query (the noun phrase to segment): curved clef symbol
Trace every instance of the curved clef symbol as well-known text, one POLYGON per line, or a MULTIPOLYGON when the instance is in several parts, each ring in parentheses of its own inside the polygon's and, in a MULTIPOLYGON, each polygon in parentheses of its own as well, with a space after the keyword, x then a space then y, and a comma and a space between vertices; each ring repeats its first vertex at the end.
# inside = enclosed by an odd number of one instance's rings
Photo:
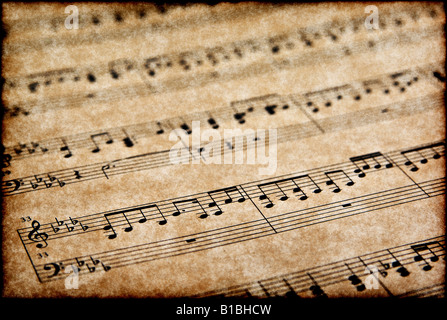
POLYGON ((53 274, 48 276, 48 278, 50 278, 54 277, 58 275, 61 269, 61 268, 60 264, 56 263, 49 263, 44 265, 44 270, 49 271, 52 269, 54 269, 53 272, 53 274))
POLYGON ((36 220, 35 219, 32 223, 32 226, 33 230, 29 232, 28 237, 31 241, 36 242, 42 242, 45 244, 39 243, 35 246, 38 248, 43 248, 47 247, 47 243, 46 241, 48 238, 48 234, 47 234, 43 232, 42 233, 38 231, 40 227, 40 223, 36 220))

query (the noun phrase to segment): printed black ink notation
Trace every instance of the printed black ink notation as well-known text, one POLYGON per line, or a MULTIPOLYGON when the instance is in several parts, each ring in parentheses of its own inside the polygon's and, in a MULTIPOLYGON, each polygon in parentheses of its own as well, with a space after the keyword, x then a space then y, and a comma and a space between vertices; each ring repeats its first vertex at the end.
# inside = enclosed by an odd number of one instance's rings
MULTIPOLYGON (((175 238, 153 241, 143 244, 106 251, 85 254, 85 256, 93 256, 102 261, 106 261, 111 268, 117 268, 167 258, 174 256, 207 250, 213 248, 242 242, 302 228, 308 228, 320 223, 329 223, 336 220, 348 218, 358 214, 371 214, 375 211, 415 201, 422 201, 430 197, 441 196, 445 195, 445 177, 414 184, 408 185, 367 195, 294 211, 280 213, 274 216, 266 217, 260 215, 258 219, 213 230, 209 230, 198 233, 183 235, 175 238), (348 201, 353 206, 345 207, 341 205, 348 201)), ((420 259, 415 255, 415 251, 426 260, 434 257, 433 252, 438 258, 446 253, 443 245, 436 249, 434 244, 427 245, 431 252, 423 247, 410 248, 411 252, 404 257, 398 252, 390 250, 386 256, 382 256, 374 261, 382 276, 387 277, 392 270, 400 277, 407 277, 412 275, 408 266, 420 259), (444 251, 441 255, 440 250, 444 251)), ((353 263, 349 263, 350 271, 346 266, 345 262, 341 264, 346 271, 339 281, 345 281, 351 286, 355 283, 360 284, 351 271, 359 277, 358 273, 353 263)), ((50 281, 56 278, 53 273, 44 269, 44 264, 35 266, 38 276, 44 281, 50 281)), ((18 230, 26 247, 36 243, 25 240, 26 230, 18 230)), ((71 264, 75 257, 53 263, 57 264, 71 264)), ((365 275, 364 257, 362 261, 356 262, 363 267, 361 275, 365 275)), ((428 268, 421 269, 426 272, 432 270, 428 268)), ((255 200, 254 195, 250 195, 250 199, 255 200)))
MULTIPOLYGON (((230 106, 213 109, 208 111, 191 113, 178 117, 126 126, 105 129, 94 132, 82 133, 70 136, 50 139, 37 142, 19 143, 15 146, 6 146, 3 151, 8 158, 8 164, 12 161, 53 153, 59 153, 66 158, 72 157, 74 151, 87 149, 91 152, 101 152, 99 144, 111 144, 115 141, 122 141, 126 147, 131 148, 138 140, 164 134, 169 134, 173 129, 182 128, 191 134, 191 129, 188 123, 198 121, 209 124, 212 129, 219 129, 219 123, 224 123, 228 121, 236 121, 240 124, 246 123, 246 116, 250 115, 250 119, 266 114, 275 115, 280 111, 286 111, 295 112, 297 105, 306 108, 313 108, 314 112, 318 112, 318 106, 325 105, 334 107, 337 101, 345 101, 348 97, 352 101, 361 100, 357 97, 362 97, 359 92, 363 91, 370 96, 377 88, 370 83, 378 83, 382 94, 401 94, 401 90, 393 91, 393 74, 388 74, 368 80, 358 80, 353 83, 313 92, 283 96, 273 94, 237 101, 231 102, 230 106)), ((435 65, 429 65, 409 70, 398 72, 403 75, 409 75, 421 82, 427 81, 431 77, 430 73, 435 65)))
MULTIPOLYGON (((68 184, 104 178, 108 179, 114 175, 171 165, 174 165, 169 156, 170 150, 160 151, 107 162, 99 163, 47 173, 2 181, 2 189, 4 197, 34 191, 45 190, 52 186, 64 186, 68 184), (59 184, 51 184, 46 182, 49 176, 58 180, 59 184), (44 183, 36 184, 35 178, 43 179, 44 183)), ((276 144, 310 137, 330 132, 392 119, 427 111, 432 108, 443 108, 442 97, 430 95, 425 97, 413 99, 410 101, 397 103, 366 109, 328 118, 278 128, 276 144), (382 112, 385 107, 387 112, 382 112)), ((229 141, 212 141, 208 146, 214 150, 213 156, 222 156, 228 148, 229 141)), ((365 170, 361 167, 366 165, 366 161, 376 161, 375 156, 367 159, 352 159, 353 163, 357 165, 358 173, 363 176, 365 170)), ((256 147, 255 136, 234 137, 242 141, 246 139, 247 143, 242 144, 243 150, 256 147)), ((194 154, 200 153, 199 157, 203 155, 192 146, 183 154, 180 160, 191 161, 194 154)), ((265 143, 269 143, 271 138, 267 137, 265 143)), ((404 152, 400 157, 408 157, 404 152)), ((415 153, 414 157, 420 157, 419 153, 415 153)), ((371 163, 375 167, 378 163, 371 163)), ((391 165, 385 163, 383 165, 391 165)))
MULTIPOLYGON (((387 296, 397 296, 386 287, 387 279, 393 281, 389 275, 390 265, 398 259, 403 263, 392 268, 400 268, 402 264, 411 265, 418 261, 413 259, 415 248, 425 248, 429 246, 432 253, 439 257, 445 256, 445 236, 436 237, 402 245, 334 262, 288 273, 254 282, 237 285, 230 288, 223 288, 218 290, 206 292, 194 296, 194 298, 211 297, 270 297, 276 296, 297 297, 306 297, 310 294, 314 296, 323 294, 326 288, 333 286, 346 286, 347 291, 352 284, 357 292, 363 292, 366 288, 365 284, 367 277, 372 276, 382 281, 377 281, 377 285, 381 287, 387 296), (369 269, 370 274, 364 272, 369 269)), ((444 292, 443 286, 438 286, 430 293, 435 296, 444 292)), ((409 276, 418 277, 418 274, 409 274, 402 272, 402 281, 409 276)), ((420 295, 424 294, 422 289, 420 295)))
MULTIPOLYGON (((313 42, 324 40, 324 36, 317 40, 311 41, 302 39, 302 32, 291 34, 285 43, 295 42, 300 45, 288 45, 290 58, 267 63, 253 62, 248 62, 240 68, 225 68, 227 61, 234 59, 238 60, 244 58, 248 52, 253 51, 275 56, 279 51, 273 48, 280 48, 276 45, 272 46, 272 39, 262 40, 250 41, 228 44, 224 49, 220 47, 199 49, 192 53, 188 52, 172 55, 148 58, 145 63, 129 60, 132 64, 141 66, 139 72, 145 73, 147 70, 147 83, 136 83, 119 91, 119 97, 115 88, 105 88, 101 92, 83 93, 73 93, 69 96, 61 96, 40 101, 34 99, 13 103, 5 108, 5 115, 10 116, 27 115, 31 112, 44 112, 53 108, 81 106, 95 100, 99 102, 114 101, 126 95, 146 95, 169 90, 176 90, 188 87, 201 86, 212 81, 221 81, 244 77, 249 77, 286 68, 292 68, 324 59, 336 59, 343 55, 350 55, 366 51, 377 50, 392 45, 396 45, 394 36, 382 39, 371 47, 371 41, 342 45, 333 40, 333 35, 328 36, 330 49, 321 49, 316 46, 316 52, 306 51, 314 47, 313 42), (201 66, 219 68, 214 71, 200 73, 201 66), (223 60, 216 60, 217 55, 209 53, 215 51, 220 52, 223 49, 226 53, 221 55, 223 60), (154 81, 154 77, 158 77, 163 73, 178 75, 174 78, 168 76, 154 81), (199 74, 190 75, 192 69, 199 74), (242 48, 238 50, 234 50, 235 45, 242 48), (293 53, 298 50, 303 52, 293 53), (163 61, 167 61, 165 67, 163 61), (157 69, 151 67, 157 65, 157 69)), ((438 33, 439 25, 420 30, 415 34, 409 31, 399 34, 400 44, 404 43, 419 42, 438 33)), ((95 70, 101 70, 99 75, 91 74, 92 67, 77 71, 85 81, 94 82, 103 74, 110 75, 109 63, 107 66, 96 66, 95 70)), ((8 79, 8 89, 20 87, 24 79, 8 79)), ((31 97, 36 90, 36 84, 30 92, 31 97)), ((116 81, 116 73, 111 73, 112 78, 116 81)), ((387 25, 396 28, 401 28, 391 23, 387 25)), ((73 78, 79 80, 78 76, 73 78)))
MULTIPOLYGON (((19 231, 25 244, 29 244, 31 240, 38 243, 42 240, 46 243, 51 240, 63 237, 85 234, 86 232, 107 231, 112 232, 106 236, 110 239, 118 238, 116 228, 122 227, 125 232, 131 232, 135 223, 141 224, 151 220, 156 220, 159 225, 165 225, 171 217, 186 215, 195 216, 200 219, 206 219, 211 216, 221 216, 225 211, 224 206, 238 206, 250 199, 252 204, 259 203, 258 210, 271 210, 277 199, 282 202, 287 201, 293 196, 301 201, 307 200, 310 192, 316 196, 324 197, 324 190, 339 193, 345 188, 355 188, 355 179, 367 179, 367 175, 380 173, 385 170, 398 170, 404 168, 406 160, 399 150, 383 154, 378 152, 356 157, 352 157, 350 161, 287 175, 220 189, 174 199, 169 199, 130 208, 120 209, 109 212, 93 214, 83 217, 69 218, 70 223, 56 217, 56 229, 52 223, 39 225, 39 232, 46 234, 43 238, 35 236, 37 230, 26 228, 19 231), (361 159, 363 166, 360 170, 359 166, 353 159, 361 159), (375 166, 369 165, 368 161, 375 164, 375 166), (65 222, 66 228, 60 228, 65 222), (34 235, 29 239, 30 232, 34 235), (386 165, 393 162, 393 166, 386 165)), ((356 203, 344 201, 339 206, 339 210, 356 210, 356 203)), ((415 182, 418 196, 427 197, 432 192, 427 185, 427 192, 422 192, 423 188, 415 182)), ((425 145, 427 148, 435 145, 440 148, 444 146, 437 143, 425 145)), ((444 153, 438 149, 439 155, 444 153)))

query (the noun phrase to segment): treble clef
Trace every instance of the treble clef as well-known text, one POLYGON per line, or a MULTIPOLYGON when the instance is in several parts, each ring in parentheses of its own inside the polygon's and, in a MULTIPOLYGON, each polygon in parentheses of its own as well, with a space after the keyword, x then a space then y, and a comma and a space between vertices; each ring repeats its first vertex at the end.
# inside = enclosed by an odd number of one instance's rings
POLYGON ((38 232, 38 230, 40 227, 40 223, 36 220, 35 219, 32 223, 32 226, 33 230, 29 232, 28 237, 31 241, 35 242, 39 242, 43 241, 44 243, 45 244, 39 243, 35 246, 38 248, 44 248, 48 245, 46 241, 48 238, 48 234, 47 234, 43 232, 38 232))

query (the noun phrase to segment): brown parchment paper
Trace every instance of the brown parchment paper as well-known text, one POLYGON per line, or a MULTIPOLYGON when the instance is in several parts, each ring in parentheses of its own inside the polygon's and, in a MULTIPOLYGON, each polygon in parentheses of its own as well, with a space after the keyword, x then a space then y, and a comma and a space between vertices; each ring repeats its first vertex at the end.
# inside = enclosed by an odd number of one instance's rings
MULTIPOLYGON (((175 6, 138 3, 73 3, 79 11, 79 29, 66 29, 66 3, 21 3, 2 3, 2 19, 7 34, 3 39, 2 64, 4 116, 1 129, 4 151, 2 219, 3 297, 138 297, 165 298, 195 296, 316 267, 381 251, 445 235, 445 200, 442 182, 435 196, 429 196, 420 185, 446 177, 443 145, 410 153, 419 171, 404 163, 402 151, 445 140, 445 109, 443 95, 445 84, 445 13, 441 3, 328 3, 279 5, 255 3, 175 6), (117 160, 170 150, 179 139, 169 140, 169 132, 199 117, 201 130, 210 129, 209 117, 217 121, 219 135, 226 129, 290 129, 269 147, 277 150, 273 171, 260 175, 266 164, 214 164, 209 160, 198 163, 159 165, 169 157, 130 163, 122 174, 107 176, 117 160), (301 202, 289 187, 287 201, 281 201, 275 188, 269 196, 276 206, 266 209, 258 196, 241 203, 227 203, 221 215, 211 215, 212 206, 204 202, 208 217, 202 219, 194 212, 198 205, 192 202, 180 215, 174 215, 173 201, 233 186, 260 185, 264 180, 300 172, 328 172, 327 166, 352 162, 349 158, 379 152, 402 160, 390 170, 369 171, 362 180, 350 170, 354 186, 344 184, 340 193, 333 192, 333 186, 320 179, 321 194, 305 188, 310 198, 301 202), (278 232, 265 226, 283 213, 322 208, 326 205, 368 196, 381 201, 380 191, 396 192, 407 186, 415 186, 406 198, 418 192, 426 196, 373 210, 367 207, 359 214, 312 223, 311 217, 299 228, 278 232), (141 224, 136 217, 131 221, 132 231, 126 233, 123 209, 165 200, 165 224, 159 224, 162 215, 141 224), (142 259, 135 250, 117 263, 95 258, 103 253, 141 247, 153 243, 155 248, 142 259), (80 271, 77 288, 67 288, 71 262, 57 273, 54 264, 78 258, 80 271), (106 212, 117 212, 116 237, 108 240, 106 212), (364 11, 370 5, 378 9, 378 29, 366 30, 365 21, 372 11, 364 11), (99 217, 96 232, 81 232, 80 225, 90 214, 99 217), (244 238, 245 225, 258 220, 261 237, 244 238), (131 148, 124 141, 126 130, 114 129, 149 123, 147 131, 130 131, 131 148), (203 235, 211 233, 203 250, 191 250, 186 244, 200 248, 203 235), (39 248, 35 245, 44 243, 43 226, 47 226, 48 245, 39 248), (384 114, 395 106, 404 106, 403 111, 384 114), (239 226, 240 233, 227 234, 223 231, 239 226), (93 180, 84 179, 91 172, 100 172, 93 180), (77 174, 81 176, 73 183, 63 183, 77 174), (53 241, 60 231, 70 235, 53 241), (88 137, 77 144, 71 137, 88 137), (243 124, 236 115, 245 112, 243 124), (163 246, 176 238, 179 244, 163 246), (274 105, 274 113, 264 108, 274 105), (441 159, 433 158, 437 149, 441 159), (65 178, 56 173, 65 170, 65 178)), ((445 250, 437 246, 440 259, 431 262, 429 249, 421 252, 432 268, 425 272, 423 262, 414 260, 415 252, 401 261, 411 274, 404 278, 392 267, 378 290, 359 290, 346 276, 333 285, 320 274, 313 277, 328 297, 382 297, 407 294, 438 286, 435 296, 444 296, 445 250)), ((299 282, 291 285, 301 297, 315 298, 315 289, 298 290, 299 282)), ((355 274, 363 280, 367 276, 361 267, 355 274)), ((266 297, 268 292, 252 290, 251 294, 266 297)), ((189 145, 191 137, 185 137, 179 145, 189 145)), ((389 254, 381 260, 393 262, 389 254)))

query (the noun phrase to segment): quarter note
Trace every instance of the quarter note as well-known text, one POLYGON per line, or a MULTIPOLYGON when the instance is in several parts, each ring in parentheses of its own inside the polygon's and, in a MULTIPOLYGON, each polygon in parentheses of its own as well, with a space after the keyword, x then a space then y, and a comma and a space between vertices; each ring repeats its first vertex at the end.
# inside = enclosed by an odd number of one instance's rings
POLYGON ((312 293, 314 295, 318 297, 323 297, 327 298, 327 296, 325 293, 316 281, 309 272, 307 274, 313 283, 313 285, 309 287, 309 289, 312 293))
POLYGON ((218 129, 219 127, 219 126, 215 120, 214 118, 210 117, 208 120, 208 122, 211 126, 214 129, 218 129))
POLYGON ((164 129, 162 127, 160 122, 157 122, 158 130, 156 132, 157 135, 163 134, 164 133, 164 129))
POLYGON ((349 266, 349 265, 345 263, 346 266, 351 273, 351 274, 348 278, 349 281, 351 281, 351 284, 356 287, 357 291, 359 291, 360 292, 365 290, 366 288, 365 286, 359 278, 353 271, 349 266))
POLYGON ((66 158, 68 158, 72 156, 72 154, 69 147, 68 146, 65 140, 61 138, 63 146, 59 149, 62 151, 66 151, 67 153, 63 156, 66 158))
POLYGON ((400 275, 402 277, 407 277, 410 273, 402 264, 391 252, 390 250, 387 250, 390 255, 394 258, 394 260, 391 264, 392 268, 397 267, 399 268, 396 270, 400 275))
POLYGON ((123 140, 124 143, 126 147, 133 147, 134 145, 133 141, 132 140, 124 129, 122 129, 123 133, 124 133, 125 137, 123 140))

